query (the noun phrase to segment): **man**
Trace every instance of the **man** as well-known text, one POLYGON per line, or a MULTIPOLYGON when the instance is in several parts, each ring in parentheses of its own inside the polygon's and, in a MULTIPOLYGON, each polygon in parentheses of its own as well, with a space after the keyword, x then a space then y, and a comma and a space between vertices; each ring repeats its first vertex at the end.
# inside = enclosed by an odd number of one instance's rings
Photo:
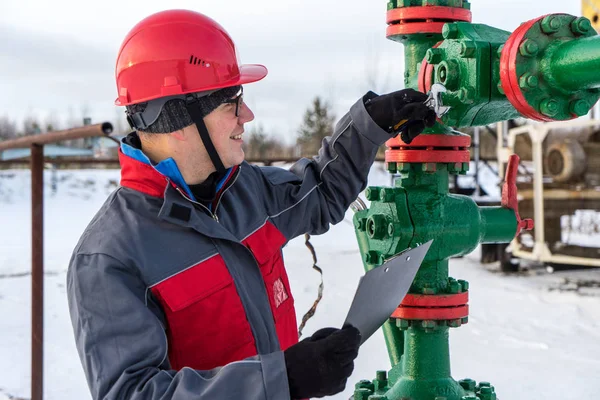
POLYGON ((300 160, 289 170, 245 164, 242 143, 244 125, 255 117, 242 98, 242 85, 262 79, 268 71, 261 65, 238 65, 234 43, 220 24, 199 13, 174 9, 146 17, 128 33, 119 52, 116 68, 117 104, 125 107, 131 125, 136 129, 123 140, 119 153, 122 170, 121 187, 112 194, 84 232, 73 253, 68 272, 68 298, 76 343, 92 395, 96 399, 295 399, 330 395, 343 391, 358 352, 360 334, 355 327, 325 328, 299 343, 293 299, 282 258, 282 247, 291 239, 304 233, 319 234, 343 219, 346 209, 365 187, 368 172, 380 145, 393 136, 389 128, 402 119, 410 121, 403 135, 407 142, 436 120, 432 111, 422 104, 426 96, 410 89, 379 97, 371 92, 357 102, 339 122, 332 137, 325 140, 317 158, 300 160))

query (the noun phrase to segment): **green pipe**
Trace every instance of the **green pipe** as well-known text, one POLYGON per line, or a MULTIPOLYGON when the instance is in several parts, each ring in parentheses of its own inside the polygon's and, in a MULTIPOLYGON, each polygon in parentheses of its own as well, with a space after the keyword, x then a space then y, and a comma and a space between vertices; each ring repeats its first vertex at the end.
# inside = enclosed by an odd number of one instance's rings
POLYGON ((565 42, 557 47, 551 56, 550 65, 551 76, 559 86, 569 91, 579 91, 583 89, 591 89, 600 87, 600 36, 591 36, 593 37, 582 38, 565 42))
POLYGON ((479 207, 481 222, 481 231, 482 237, 479 243, 506 243, 511 241, 516 235, 517 225, 516 215, 514 210, 501 207, 479 207))
MULTIPOLYGON (((389 320, 384 323, 382 327, 391 365, 393 367, 400 362, 403 352, 403 345, 404 341, 403 334, 396 326, 394 321, 389 320)), ((361 235, 357 230, 357 239, 361 255, 362 254, 366 254, 369 249, 369 244, 366 235, 361 235)), ((364 263, 366 273, 371 269, 368 263, 364 263)), ((355 214, 355 226, 357 223, 357 218, 355 214)))
POLYGON ((441 34, 422 35, 418 34, 414 34, 405 39, 400 41, 404 43, 405 66, 404 65, 405 77, 405 87, 418 90, 418 72, 428 49, 434 46, 443 39, 441 34))
POLYGON ((433 379, 446 378, 450 377, 450 363, 448 342, 449 340, 449 328, 445 327, 440 327, 430 332, 426 332, 420 328, 409 328, 406 333, 405 350, 406 356, 403 361, 403 369, 406 377, 412 380, 433 379))
MULTIPOLYGON (((436 399, 457 400, 462 398, 466 393, 461 387, 451 376, 448 340, 449 340, 449 327, 436 326, 429 329, 419 328, 408 328, 405 337, 405 355, 402 362, 403 372, 402 376, 386 394, 386 398, 393 399, 436 399)), ((434 320, 427 322, 435 324, 434 320)))
POLYGON ((404 335, 402 331, 397 327, 394 320, 387 320, 382 327, 390 361, 392 368, 400 363, 403 354, 404 340, 404 335))

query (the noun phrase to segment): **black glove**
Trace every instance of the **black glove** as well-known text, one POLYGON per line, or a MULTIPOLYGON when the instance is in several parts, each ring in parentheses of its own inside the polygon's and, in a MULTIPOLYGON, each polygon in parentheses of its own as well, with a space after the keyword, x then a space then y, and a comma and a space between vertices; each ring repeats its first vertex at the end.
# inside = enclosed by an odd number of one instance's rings
POLYGON ((427 95, 412 89, 405 89, 383 95, 368 100, 364 103, 367 111, 376 124, 388 132, 397 134, 397 131, 394 132, 393 127, 403 120, 409 120, 400 129, 401 138, 405 143, 410 144, 414 138, 418 136, 426 127, 431 127, 435 124, 436 118, 435 112, 423 103, 427 99, 427 95))
POLYGON ((317 331, 313 335, 290 347, 284 352, 291 398, 298 399, 333 395, 344 390, 347 380, 354 368, 353 360, 357 357, 361 339, 361 333, 354 326, 347 326, 342 329, 326 328, 317 331))

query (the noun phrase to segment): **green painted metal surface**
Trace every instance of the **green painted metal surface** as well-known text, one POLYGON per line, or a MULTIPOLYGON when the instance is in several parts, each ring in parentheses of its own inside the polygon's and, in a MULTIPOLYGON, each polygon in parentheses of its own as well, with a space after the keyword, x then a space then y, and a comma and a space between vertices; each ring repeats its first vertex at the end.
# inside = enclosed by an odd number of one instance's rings
POLYGON ((463 22, 457 22, 444 25, 443 36, 445 40, 439 47, 427 51, 428 62, 434 65, 434 82, 443 84, 449 90, 443 97, 444 102, 452 108, 443 118, 445 124, 456 127, 485 125, 493 122, 519 117, 518 113, 498 88, 500 54, 498 50, 506 41, 511 33, 482 24, 474 24, 463 22))
POLYGON ((600 38, 592 28, 589 20, 565 14, 554 14, 546 17, 532 26, 525 36, 517 54, 516 68, 520 87, 527 102, 538 112, 556 120, 567 120, 577 116, 585 115, 600 97, 600 93, 596 88, 600 86, 600 38))
MULTIPOLYGON (((512 33, 485 25, 462 22, 446 22, 441 33, 396 34, 388 38, 405 45, 405 86, 419 89, 419 73, 425 59, 433 69, 431 82, 444 84, 448 90, 443 97, 444 104, 453 107, 440 122, 424 133, 441 135, 463 135, 449 127, 483 125, 519 117, 519 112, 505 95, 500 79, 508 64, 501 62, 504 47, 514 49, 514 70, 517 78, 512 90, 517 86, 524 102, 536 112, 557 120, 569 119, 586 113, 600 97, 600 39, 592 29, 588 20, 564 14, 554 14, 539 19, 512 33)), ((448 259, 472 252, 480 243, 508 243, 517 233, 517 219, 514 210, 498 207, 480 207, 469 197, 449 193, 449 176, 468 172, 468 163, 405 163, 387 162, 388 171, 396 176, 392 187, 369 187, 365 193, 371 207, 357 212, 354 217, 355 230, 365 269, 370 270, 379 266, 388 258, 406 249, 433 239, 433 243, 408 292, 420 299, 434 299, 456 295, 462 298, 469 288, 468 282, 449 277, 448 259)), ((382 326, 392 368, 388 371, 377 371, 375 379, 357 382, 354 394, 354 400, 496 400, 495 388, 487 382, 477 383, 472 379, 454 380, 451 375, 449 352, 449 330, 469 322, 466 314, 445 313, 419 320, 426 313, 407 314, 400 310, 399 318, 391 318, 382 326)), ((427 5, 470 9, 470 2, 461 0, 392 0, 387 3, 388 10, 404 7, 421 7, 418 15, 425 15, 427 5)))
POLYGON ((450 377, 450 364, 448 342, 448 327, 434 327, 430 328, 418 327, 410 327, 405 334, 405 356, 402 361, 403 374, 397 380, 392 388, 385 394, 388 399, 400 399, 404 398, 417 399, 427 398, 434 399, 438 397, 453 398, 459 399, 467 394, 457 381, 450 377))
MULTIPOLYGON (((417 80, 423 58, 434 67, 432 83, 442 83, 449 91, 443 95, 444 102, 453 108, 442 118, 445 125, 457 127, 479 126, 519 117, 520 113, 507 98, 500 83, 501 53, 504 45, 511 33, 487 25, 462 22, 445 24, 441 37, 437 34, 396 35, 389 38, 405 44, 405 83, 407 87, 418 87, 417 80), (441 41, 440 45, 434 48, 435 44, 441 41)), ((566 120, 586 114, 600 98, 600 38, 592 28, 589 19, 563 14, 554 14, 540 20, 530 28, 520 43, 515 63, 519 89, 528 104, 539 113, 556 120, 566 120)))
MULTIPOLYGON (((388 162, 388 171, 396 176, 392 187, 369 187, 366 194, 370 207, 354 214, 356 234, 366 271, 378 267, 388 258, 406 249, 433 239, 433 243, 409 291, 415 297, 463 295, 469 288, 468 282, 449 276, 448 259, 472 252, 480 243, 508 243, 517 233, 517 220, 514 210, 498 207, 480 207, 469 197, 448 193, 449 175, 467 173, 469 163, 402 163, 388 162)), ((418 88, 419 72, 424 60, 433 66, 432 83, 442 83, 449 90, 442 100, 453 108, 438 124, 424 133, 443 135, 462 135, 450 127, 483 125, 518 117, 519 113, 507 98, 500 83, 502 50, 515 34, 481 24, 455 22, 446 23, 441 34, 397 34, 388 38, 405 44, 405 83, 407 87, 418 88)), ((518 52, 514 59, 518 85, 527 104, 537 112, 558 120, 585 114, 600 96, 600 39, 589 27, 589 21, 564 14, 542 17, 528 29, 518 43, 518 52)), ((436 319, 410 319, 410 313, 391 319, 382 326, 391 364, 390 371, 378 371, 374 379, 356 383, 354 400, 496 400, 495 388, 488 382, 476 382, 471 379, 455 380, 451 375, 449 352, 449 331, 469 322, 466 314, 444 314, 436 319)), ((470 9, 470 2, 455 0, 393 0, 388 3, 388 10, 401 7, 446 6, 470 9)))
MULTIPOLYGON (((425 168, 425 164, 406 164, 395 165, 398 175, 394 182, 394 187, 369 187, 366 192, 367 199, 371 202, 369 209, 356 212, 354 219, 359 246, 364 258, 365 269, 369 270, 382 264, 385 259, 407 248, 435 239, 410 289, 410 293, 430 295, 441 294, 455 294, 467 291, 469 286, 466 281, 448 278, 448 261, 450 257, 468 254, 480 243, 499 242, 508 242, 515 236, 517 223, 514 211, 498 207, 478 207, 471 197, 452 194, 448 191, 449 175, 467 170, 462 168, 449 171, 449 165, 444 163, 435 164, 435 168, 425 168)), ((392 366, 384 388, 378 391, 369 387, 364 380, 355 393, 355 400, 377 394, 386 399, 432 399, 443 398, 451 400, 478 394, 473 390, 469 391, 451 377, 449 353, 448 332, 450 327, 458 327, 468 322, 468 318, 444 321, 430 321, 391 319, 383 327, 392 366)))

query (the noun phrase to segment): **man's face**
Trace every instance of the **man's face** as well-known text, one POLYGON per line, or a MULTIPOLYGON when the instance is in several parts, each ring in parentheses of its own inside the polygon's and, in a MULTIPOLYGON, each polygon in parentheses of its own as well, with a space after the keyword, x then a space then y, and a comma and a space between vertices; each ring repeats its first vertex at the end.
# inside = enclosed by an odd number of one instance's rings
POLYGON ((236 116, 236 102, 222 104, 216 109, 205 117, 204 121, 214 145, 224 166, 227 168, 240 164, 244 159, 244 152, 242 148, 243 142, 242 135, 244 132, 244 123, 254 120, 254 115, 245 103, 240 99, 238 107, 238 116, 236 116))

